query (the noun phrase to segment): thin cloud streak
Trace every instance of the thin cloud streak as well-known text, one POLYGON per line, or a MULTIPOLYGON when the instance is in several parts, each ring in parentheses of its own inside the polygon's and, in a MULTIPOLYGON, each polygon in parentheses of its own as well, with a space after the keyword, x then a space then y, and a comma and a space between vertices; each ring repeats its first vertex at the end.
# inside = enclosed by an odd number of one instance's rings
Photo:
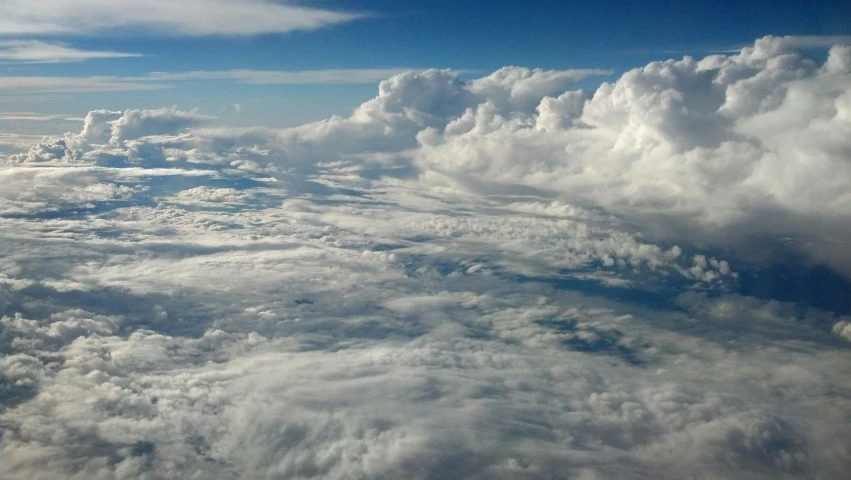
POLYGON ((242 83, 259 84, 360 84, 377 82, 406 71, 417 70, 413 68, 385 68, 383 69, 337 69, 296 71, 276 70, 257 70, 241 69, 217 71, 194 71, 177 73, 161 72, 152 72, 146 79, 153 81, 181 81, 204 80, 230 80, 242 83))
POLYGON ((75 93, 98 92, 135 91, 158 90, 172 87, 163 84, 144 82, 129 77, 98 76, 90 77, 34 76, 4 77, 0 78, 0 89, 7 93, 13 92, 20 93, 75 93))
POLYGON ((94 59, 128 58, 145 56, 141 54, 112 51, 101 51, 81 50, 60 42, 47 42, 36 40, 11 40, 0 42, 0 61, 9 62, 32 63, 56 63, 77 62, 94 59))
MULTIPOLYGON (((154 90, 174 87, 169 82, 200 81, 232 81, 248 84, 279 84, 300 85, 323 84, 365 84, 376 83, 403 72, 418 69, 406 68, 388 68, 384 69, 340 69, 293 71, 257 70, 197 71, 173 73, 163 72, 153 72, 146 76, 130 77, 108 76, 77 77, 57 76, 5 76, 0 79, 0 86, 4 91, 49 93, 68 92, 89 92, 154 90)), ((461 74, 466 71, 455 71, 461 74)))

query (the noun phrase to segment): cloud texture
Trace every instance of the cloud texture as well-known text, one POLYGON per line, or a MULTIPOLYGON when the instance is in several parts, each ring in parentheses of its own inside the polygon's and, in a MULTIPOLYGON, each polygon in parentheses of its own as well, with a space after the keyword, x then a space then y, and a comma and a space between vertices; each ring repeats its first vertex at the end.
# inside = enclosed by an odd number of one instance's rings
POLYGON ((380 83, 378 96, 344 116, 285 130, 204 128, 210 116, 174 109, 89 112, 81 132, 44 140, 27 151, 6 157, 3 171, 2 356, 2 476, 9 479, 68 478, 841 478, 851 467, 849 312, 750 287, 782 259, 802 271, 820 265, 837 288, 847 285, 851 166, 851 48, 838 45, 822 63, 795 51, 801 42, 767 36, 739 53, 651 63, 589 93, 572 87, 598 70, 553 71, 508 67, 470 82, 445 69, 402 73, 380 83))

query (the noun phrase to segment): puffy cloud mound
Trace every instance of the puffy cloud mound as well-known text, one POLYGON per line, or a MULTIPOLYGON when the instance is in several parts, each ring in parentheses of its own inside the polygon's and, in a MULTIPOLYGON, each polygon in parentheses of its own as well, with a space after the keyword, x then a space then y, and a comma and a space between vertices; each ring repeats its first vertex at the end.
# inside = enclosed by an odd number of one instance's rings
POLYGON ((209 116, 174 109, 89 112, 80 133, 45 139, 26 152, 6 157, 2 174, 3 261, 0 265, 0 387, 3 400, 0 476, 7 478, 688 478, 842 478, 851 468, 851 380, 847 367, 850 351, 849 258, 851 49, 838 44, 822 63, 799 52, 811 39, 767 37, 736 54, 655 62, 590 91, 572 90, 574 82, 606 71, 509 68, 467 82, 448 69, 401 73, 381 83, 378 96, 344 116, 285 130, 202 128, 209 116))
POLYGON ((91 144, 104 144, 108 143, 112 136, 114 127, 113 123, 122 117, 122 112, 103 110, 89 111, 84 120, 84 126, 79 136, 81 140, 91 144))
POLYGON ((462 83, 453 71, 409 72, 382 82, 377 98, 363 104, 348 118, 337 117, 283 132, 277 140, 285 161, 314 163, 347 155, 392 152, 395 161, 417 168, 425 184, 495 194, 535 188, 543 195, 576 203, 592 203, 636 222, 657 239, 676 242, 700 242, 718 248, 736 248, 740 254, 756 257, 765 250, 795 251, 851 276, 851 259, 844 238, 851 237, 851 174, 849 129, 851 101, 851 51, 847 45, 833 45, 824 64, 794 49, 813 43, 797 37, 766 37, 737 54, 659 61, 630 71, 592 92, 566 90, 571 83, 602 71, 575 70, 560 72, 507 67, 483 78, 462 83), (783 237, 795 240, 780 246, 770 239, 783 237))
POLYGON ((180 111, 175 108, 148 111, 132 110, 125 111, 121 116, 112 122, 110 142, 117 143, 131 139, 154 135, 172 135, 210 120, 212 117, 198 114, 194 112, 186 112, 180 111))
POLYGON ((789 44, 769 37, 735 55, 658 62, 627 72, 614 83, 604 83, 589 99, 579 90, 545 98, 537 107, 537 115, 526 115, 519 109, 508 114, 495 107, 502 99, 483 102, 446 127, 422 134, 423 146, 412 155, 427 173, 438 172, 454 184, 475 189, 477 184, 493 193, 500 183, 506 191, 517 185, 532 186, 571 201, 589 201, 655 228, 667 223, 660 235, 677 240, 695 231, 716 246, 745 242, 756 234, 798 238, 811 255, 851 274, 851 261, 834 240, 851 237, 851 181, 849 108, 851 100, 851 77, 848 70, 849 48, 841 45, 832 48, 824 65, 782 46, 789 44))

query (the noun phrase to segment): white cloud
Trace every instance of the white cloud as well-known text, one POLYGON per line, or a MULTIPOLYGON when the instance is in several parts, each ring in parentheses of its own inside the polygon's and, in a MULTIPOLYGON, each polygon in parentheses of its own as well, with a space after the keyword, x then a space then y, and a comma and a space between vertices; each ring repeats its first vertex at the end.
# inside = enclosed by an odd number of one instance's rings
MULTIPOLYGON (((189 112, 179 111, 174 107, 170 109, 165 108, 156 110, 127 110, 111 123, 111 143, 117 143, 150 135, 173 135, 211 120, 215 117, 189 112)), ((84 129, 91 125, 87 122, 84 129)))
POLYGON ((835 324, 832 328, 833 333, 834 333, 850 341, 851 341, 851 320, 841 320, 835 324))
POLYGON ((0 42, 0 60, 11 62, 47 63, 75 62, 93 59, 137 57, 142 55, 138 54, 109 51, 100 51, 82 50, 71 47, 63 43, 34 40, 5 40, 0 42))
POLYGON ((562 93, 571 85, 583 79, 596 76, 611 75, 612 71, 596 69, 578 69, 562 71, 511 67, 504 67, 486 77, 474 80, 469 84, 468 89, 474 93, 489 100, 507 112, 520 112, 531 113, 540 103, 543 98, 554 96, 562 93))
POLYGON ((851 273, 849 259, 830 246, 827 238, 848 237, 851 173, 845 160, 850 148, 845 133, 849 127, 845 104, 850 95, 845 46, 833 47, 825 67, 798 53, 775 49, 769 38, 738 55, 659 62, 625 73, 617 82, 604 84, 586 101, 580 91, 542 100, 537 117, 516 110, 506 115, 490 98, 444 127, 418 134, 422 147, 413 155, 432 180, 440 179, 430 172, 439 172, 464 188, 496 188, 497 184, 540 188, 574 201, 590 201, 632 218, 654 222, 661 216, 674 240, 690 229, 707 238, 729 243, 741 232, 802 235, 814 244, 809 253, 851 273), (762 222, 769 211, 777 211, 772 226, 762 222))
MULTIPOLYGON (((378 96, 343 117, 289 129, 203 129, 208 116, 174 109, 89 112, 80 133, 44 140, 23 154, 6 157, 3 174, 2 304, 3 478, 548 478, 839 478, 851 468, 848 316, 780 298, 746 296, 736 290, 765 273, 735 240, 769 237, 770 245, 805 245, 817 233, 846 229, 844 179, 848 49, 836 46, 823 66, 791 51, 774 54, 768 38, 749 53, 653 63, 591 93, 567 90, 589 71, 555 72, 509 67, 470 83, 445 70, 401 73, 381 83, 378 96)), ((847 258, 838 241, 830 266, 847 258)))
POLYGON ((4 35, 86 35, 131 29, 172 36, 225 35, 237 36, 287 32, 301 30, 311 30, 363 18, 364 13, 337 11, 266 0, 190 0, 177 3, 165 0, 154 0, 143 5, 131 0, 108 1, 98 0, 88 0, 71 4, 60 0, 41 1, 38 5, 22 0, 5 1, 2 28, 4 35))
POLYGON ((755 54, 759 55, 760 50, 773 55, 786 52, 793 52, 797 50, 811 48, 826 48, 838 45, 847 45, 851 44, 851 36, 847 35, 835 35, 831 36, 769 36, 758 39, 753 47, 747 46, 741 52, 748 54, 755 54))

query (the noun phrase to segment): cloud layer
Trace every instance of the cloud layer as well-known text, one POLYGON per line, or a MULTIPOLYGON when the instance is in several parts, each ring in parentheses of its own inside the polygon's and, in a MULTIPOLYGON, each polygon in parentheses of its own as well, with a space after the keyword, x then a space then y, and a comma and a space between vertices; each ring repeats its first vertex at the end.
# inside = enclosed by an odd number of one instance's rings
POLYGON ((45 139, 25 152, 6 157, 3 170, 2 343, 2 478, 730 478, 841 478, 851 467, 849 310, 789 300, 771 290, 748 289, 779 259, 764 252, 780 252, 801 271, 821 262, 843 286, 851 183, 848 131, 851 48, 836 45, 822 64, 798 52, 792 40, 767 37, 736 54, 653 63, 590 92, 571 89, 576 82, 600 71, 557 71, 508 67, 470 82, 445 69, 401 73, 381 82, 378 95, 344 116, 285 130, 205 128, 208 116, 176 109, 91 111, 80 133, 45 139))

